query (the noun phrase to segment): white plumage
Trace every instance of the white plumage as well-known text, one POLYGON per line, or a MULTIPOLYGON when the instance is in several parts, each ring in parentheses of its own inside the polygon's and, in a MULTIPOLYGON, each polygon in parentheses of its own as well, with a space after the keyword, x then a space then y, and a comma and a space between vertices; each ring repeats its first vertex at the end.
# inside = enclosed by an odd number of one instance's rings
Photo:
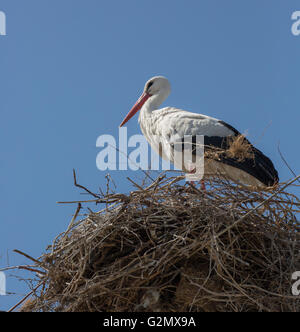
MULTIPOLYGON (((164 77, 158 76, 152 78, 146 83, 143 94, 135 105, 125 118, 121 124, 123 126, 140 109, 139 121, 142 132, 152 147, 165 159, 169 159, 174 162, 172 153, 169 153, 176 144, 181 143, 186 135, 193 137, 200 135, 204 136, 205 142, 208 146, 220 148, 228 137, 234 137, 240 135, 238 131, 221 120, 202 114, 193 113, 171 107, 167 107, 162 109, 158 109, 161 104, 168 96, 171 90, 169 81, 164 77), (161 148, 158 147, 158 143, 161 143, 161 148)), ((206 158, 204 166, 205 176, 218 176, 222 174, 227 177, 237 182, 248 185, 263 186, 270 186, 278 183, 278 175, 271 161, 258 150, 253 147, 254 161, 247 160, 243 162, 223 156, 218 161, 206 158)), ((182 165, 182 169, 187 172, 190 171, 182 165)))

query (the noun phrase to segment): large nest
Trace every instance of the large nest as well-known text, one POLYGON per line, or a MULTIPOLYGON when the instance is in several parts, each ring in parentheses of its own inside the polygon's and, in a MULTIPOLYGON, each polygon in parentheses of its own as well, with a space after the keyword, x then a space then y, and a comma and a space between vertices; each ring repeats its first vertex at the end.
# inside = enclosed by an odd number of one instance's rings
POLYGON ((296 217, 299 212, 300 203, 297 197, 278 188, 267 192, 247 190, 224 180, 216 180, 209 182, 205 192, 190 184, 182 182, 183 177, 166 178, 160 175, 149 187, 137 185, 138 189, 127 195, 113 193, 102 195, 93 194, 97 203, 105 203, 105 209, 96 213, 91 212, 85 219, 78 221, 74 218, 65 233, 59 235, 41 258, 35 262, 44 272, 39 274, 40 280, 29 301, 22 307, 21 311, 103 311, 107 312, 126 311, 191 311, 195 312, 228 311, 300 311, 300 299, 292 294, 292 274, 300 269, 299 222, 296 217))

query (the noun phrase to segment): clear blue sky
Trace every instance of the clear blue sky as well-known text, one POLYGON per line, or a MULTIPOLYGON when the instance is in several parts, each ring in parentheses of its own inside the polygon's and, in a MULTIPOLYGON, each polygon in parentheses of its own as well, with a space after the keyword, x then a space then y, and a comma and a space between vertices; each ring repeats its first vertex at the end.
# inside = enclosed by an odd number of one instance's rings
MULTIPOLYGON (((231 124, 243 132, 247 131, 250 140, 273 160, 283 182, 292 176, 280 158, 276 148, 279 141, 283 153, 296 173, 300 172, 300 161, 298 143, 300 127, 300 38, 291 34, 291 14, 300 8, 299 1, 263 0, 185 0, 109 0, 1 0, 0 8, 7 16, 7 36, 0 36, 0 147, 0 198, 1 206, 0 227, 0 267, 31 262, 11 251, 16 248, 38 258, 55 236, 66 229, 76 206, 57 205, 56 201, 81 199, 80 191, 73 187, 72 169, 76 168, 79 182, 96 191, 99 186, 105 189, 105 173, 96 169, 96 156, 100 149, 95 147, 98 135, 109 134, 117 136, 119 124, 140 93, 147 79, 158 74, 167 76, 172 83, 172 93, 165 104, 217 117, 231 124)), ((14 304, 27 290, 26 284, 13 277, 16 272, 9 272, 7 276, 7 291, 19 294, 0 297, 0 309, 5 310, 14 304)), ((122 193, 130 190, 126 171, 110 172, 122 193)), ((140 132, 136 118, 128 123, 129 135, 140 132)))

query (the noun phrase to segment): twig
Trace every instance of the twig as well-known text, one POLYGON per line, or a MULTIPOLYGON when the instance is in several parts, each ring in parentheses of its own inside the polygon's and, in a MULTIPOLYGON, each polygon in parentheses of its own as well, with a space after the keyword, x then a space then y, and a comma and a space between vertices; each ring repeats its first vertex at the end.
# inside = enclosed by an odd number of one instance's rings
POLYGON ((136 186, 139 190, 144 191, 144 188, 143 188, 139 185, 133 181, 133 180, 128 177, 127 176, 127 180, 128 180, 135 186, 136 186))
POLYGON ((45 282, 43 281, 41 281, 36 287, 23 298, 15 305, 6 312, 11 312, 15 309, 21 304, 31 295, 45 282))
POLYGON ((84 190, 89 194, 96 198, 100 199, 100 196, 92 192, 85 187, 77 183, 76 174, 75 169, 73 169, 74 184, 75 186, 80 188, 84 190))
POLYGON ((80 202, 79 204, 78 202, 78 205, 74 215, 72 218, 72 219, 64 235, 64 237, 68 234, 70 230, 73 226, 76 219, 82 207, 80 202))
POLYGON ((94 199, 96 200, 90 200, 74 201, 58 201, 57 204, 73 204, 84 203, 88 203, 99 202, 99 199, 94 199))
POLYGON ((259 143, 259 142, 265 134, 267 130, 271 125, 272 123, 272 119, 266 126, 263 130, 261 135, 257 138, 253 144, 257 145, 256 144, 258 143, 259 143))
POLYGON ((27 266, 19 265, 21 266, 16 266, 8 267, 0 269, 0 271, 5 271, 17 269, 22 269, 27 270, 33 272, 39 273, 42 274, 46 274, 44 273, 46 272, 42 271, 32 268, 36 266, 27 265, 29 266, 27 266))
POLYGON ((35 259, 29 255, 19 250, 15 249, 13 251, 21 255, 22 255, 36 263, 40 266, 41 266, 41 262, 35 259))
MULTIPOLYGON (((281 157, 281 158, 285 164, 291 172, 295 178, 297 176, 296 174, 289 165, 281 152, 280 147, 280 142, 278 142, 278 151, 281 157)), ((299 179, 298 182, 300 183, 299 179)))

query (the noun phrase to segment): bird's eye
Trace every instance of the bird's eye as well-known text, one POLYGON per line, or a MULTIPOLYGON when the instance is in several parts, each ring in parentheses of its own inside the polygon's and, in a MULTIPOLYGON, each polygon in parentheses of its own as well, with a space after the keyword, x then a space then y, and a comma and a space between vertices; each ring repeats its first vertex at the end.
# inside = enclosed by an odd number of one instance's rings
POLYGON ((149 82, 147 86, 146 91, 148 91, 153 84, 153 82, 149 82))

